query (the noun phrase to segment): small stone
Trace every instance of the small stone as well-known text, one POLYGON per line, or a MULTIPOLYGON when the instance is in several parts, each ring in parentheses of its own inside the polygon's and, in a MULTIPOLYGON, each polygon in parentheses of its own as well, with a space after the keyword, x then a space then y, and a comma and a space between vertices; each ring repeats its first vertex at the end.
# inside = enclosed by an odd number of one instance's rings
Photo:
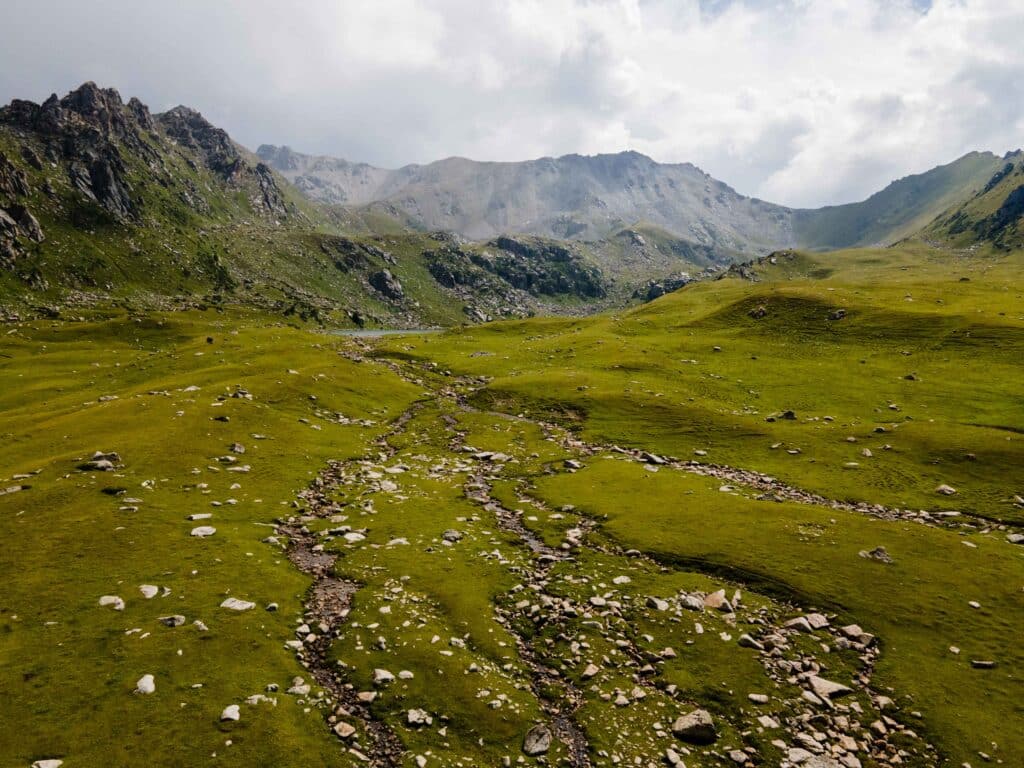
POLYGON ((222 721, 236 721, 240 720, 240 710, 239 705, 235 704, 225 707, 221 714, 220 719, 222 721))
POLYGON ((140 585, 139 590, 145 599, 153 599, 159 592, 159 587, 154 585, 144 584, 145 585, 140 585))
POLYGON ((764 645, 748 634, 742 634, 738 640, 738 644, 742 647, 749 648, 759 651, 764 651, 764 645))
POLYGON ((227 597, 220 605, 220 607, 236 611, 246 611, 255 608, 255 603, 238 599, 233 597, 227 597))
POLYGON ((860 557, 888 564, 894 563, 892 557, 888 554, 884 546, 878 546, 871 550, 867 551, 860 551, 859 554, 860 557))
POLYGON ((657 597, 649 596, 646 600, 646 606, 658 611, 667 611, 670 607, 668 602, 657 597))
POLYGON ((340 721, 333 728, 335 734, 342 739, 347 739, 351 737, 356 733, 356 729, 350 724, 344 721, 340 721))
POLYGON ((123 611, 125 608, 124 600, 118 596, 110 595, 103 595, 99 600, 99 605, 102 607, 111 607, 117 611, 123 611))
POLYGON ((424 710, 416 708, 407 711, 406 716, 407 725, 411 727, 422 727, 431 725, 433 721, 432 716, 424 710))
POLYGON ((155 692, 155 681, 152 674, 144 674, 137 682, 135 692, 142 694, 151 694, 155 692))
POLYGON ((852 689, 846 686, 814 675, 810 677, 808 681, 815 694, 824 699, 830 699, 837 698, 852 693, 852 689))
POLYGON ((200 538, 212 536, 216 533, 216 528, 209 526, 198 526, 200 527, 193 528, 190 533, 191 536, 200 538))

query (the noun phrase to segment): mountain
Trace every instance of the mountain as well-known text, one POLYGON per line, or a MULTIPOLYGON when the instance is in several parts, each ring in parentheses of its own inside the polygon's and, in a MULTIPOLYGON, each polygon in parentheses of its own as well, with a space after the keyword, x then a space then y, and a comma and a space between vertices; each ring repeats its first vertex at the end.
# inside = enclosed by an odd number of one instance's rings
POLYGON ((1001 158, 995 170, 980 190, 968 199, 946 211, 921 232, 921 237, 959 247, 974 246, 980 243, 990 243, 1001 251, 1024 247, 1024 153, 1019 150, 1001 158))
POLYGON ((351 223, 452 230, 471 238, 486 238, 510 231, 564 239, 600 241, 637 224, 653 226, 697 249, 716 249, 719 261, 793 247, 823 250, 869 245, 887 245, 913 233, 951 206, 963 201, 983 186, 1002 163, 993 153, 973 152, 949 164, 898 180, 862 202, 816 209, 792 209, 741 195, 691 164, 661 164, 635 151, 588 157, 573 155, 514 163, 478 162, 455 157, 425 165, 411 165, 392 171, 329 157, 304 155, 286 147, 262 145, 257 156, 288 179, 310 199, 341 207, 351 223))
POLYGON ((997 155, 987 152, 972 152, 947 165, 940 166, 921 174, 908 176, 894 182, 862 202, 816 209, 795 211, 793 225, 796 242, 801 247, 822 250, 859 246, 886 245, 910 235, 923 227, 946 209, 966 199, 983 186, 1003 162, 997 155))
POLYGON ((635 151, 593 156, 570 155, 520 162, 478 162, 461 158, 450 158, 422 166, 412 165, 391 171, 331 158, 302 155, 286 147, 262 145, 256 154, 313 200, 394 216, 420 228, 451 230, 477 240, 511 232, 580 240, 597 240, 638 222, 648 222, 696 245, 749 254, 793 245, 792 210, 744 196, 690 164, 660 164, 635 151))
POLYGON ((396 325, 446 324, 535 313, 549 306, 571 311, 581 302, 600 303, 613 287, 583 246, 507 237, 476 245, 443 233, 416 232, 399 226, 380 232, 364 226, 355 233, 333 212, 307 200, 273 170, 192 109, 180 106, 155 116, 136 98, 124 103, 116 90, 100 88, 90 82, 61 98, 54 95, 41 104, 19 99, 0 109, 0 316, 16 316, 24 306, 51 310, 115 303, 136 306, 206 307, 232 303, 306 317, 396 325))
POLYGON ((254 156, 194 110, 182 106, 154 115, 136 98, 124 103, 117 91, 87 83, 59 99, 55 94, 41 104, 19 99, 0 109, 0 316, 116 303, 131 307, 215 308, 230 303, 333 323, 364 322, 392 326, 444 325, 545 312, 582 313, 622 303, 632 296, 652 296, 688 282, 698 273, 800 245, 819 249, 896 241, 941 214, 922 236, 956 246, 986 241, 1005 248, 1019 244, 1020 159, 975 153, 931 172, 901 180, 861 203, 802 212, 743 196, 689 164, 663 165, 635 152, 587 157, 575 155, 518 163, 479 163, 458 158, 390 171, 263 145, 254 156))

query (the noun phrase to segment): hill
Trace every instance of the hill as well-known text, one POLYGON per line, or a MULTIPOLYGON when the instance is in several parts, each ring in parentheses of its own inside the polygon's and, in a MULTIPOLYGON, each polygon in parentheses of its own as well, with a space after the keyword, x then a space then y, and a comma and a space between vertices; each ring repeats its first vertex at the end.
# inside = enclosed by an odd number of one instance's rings
POLYGON ((884 189, 861 202, 810 210, 797 210, 794 214, 794 237, 800 247, 824 250, 859 246, 886 245, 915 233, 948 208, 966 199, 982 188, 992 175, 1002 164, 1000 158, 992 153, 972 152, 949 164, 895 181, 884 189))
POLYGON ((987 242, 1001 250, 1010 250, 1024 247, 1024 154, 1020 150, 1008 154, 1000 160, 996 169, 977 192, 968 199, 946 211, 920 233, 921 238, 940 241, 957 247, 976 246, 987 242))

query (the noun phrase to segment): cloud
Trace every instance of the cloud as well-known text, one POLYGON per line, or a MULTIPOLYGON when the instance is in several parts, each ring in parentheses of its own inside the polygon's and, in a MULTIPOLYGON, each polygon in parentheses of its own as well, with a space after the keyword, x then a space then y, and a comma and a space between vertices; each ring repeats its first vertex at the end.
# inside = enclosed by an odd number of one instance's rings
POLYGON ((921 171, 977 148, 1002 152, 1020 146, 1024 131, 1024 6, 999 0, 335 0, 309 0, 289 6, 268 0, 96 0, 7 0, 0 35, 0 98, 44 98, 90 79, 140 97, 158 111, 181 102, 197 108, 248 146, 271 142, 391 167, 453 155, 496 160, 637 149, 665 162, 693 162, 747 194, 792 205, 816 205, 860 199, 897 177, 921 171))

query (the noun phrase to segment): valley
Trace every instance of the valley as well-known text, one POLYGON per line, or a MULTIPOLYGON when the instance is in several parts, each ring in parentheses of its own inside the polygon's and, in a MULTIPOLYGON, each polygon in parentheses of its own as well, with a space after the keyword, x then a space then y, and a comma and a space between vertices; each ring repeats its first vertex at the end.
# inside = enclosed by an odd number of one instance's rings
POLYGON ((0 113, 0 531, 7 545, 0 561, 0 687, 5 693, 0 762, 37 768, 148 765, 451 767, 518 765, 833 768, 1024 766, 1024 473, 1024 159, 978 152, 892 184, 861 203, 802 211, 746 197, 689 164, 662 165, 636 152, 499 164, 453 159, 391 171, 266 145, 253 154, 187 106, 152 114, 143 103, 90 83, 39 104, 16 99, 0 113))
POLYGON ((174 743, 167 763, 481 765, 537 760, 564 765, 956 765, 990 758, 1012 766, 1024 749, 1012 724, 1019 716, 1024 556, 1022 526, 1019 356, 1024 342, 1018 254, 960 258, 921 250, 869 251, 765 260, 754 283, 738 276, 694 285, 633 310, 584 319, 552 318, 483 325, 467 333, 342 337, 254 312, 102 313, 10 325, 3 346, 3 533, 23 554, 3 562, 3 686, 12 696, 0 752, 26 764, 49 757, 75 763, 131 764, 147 742, 174 743), (96 450, 117 453, 103 472, 86 465, 96 450), (153 693, 138 693, 143 675, 152 675, 153 693))

